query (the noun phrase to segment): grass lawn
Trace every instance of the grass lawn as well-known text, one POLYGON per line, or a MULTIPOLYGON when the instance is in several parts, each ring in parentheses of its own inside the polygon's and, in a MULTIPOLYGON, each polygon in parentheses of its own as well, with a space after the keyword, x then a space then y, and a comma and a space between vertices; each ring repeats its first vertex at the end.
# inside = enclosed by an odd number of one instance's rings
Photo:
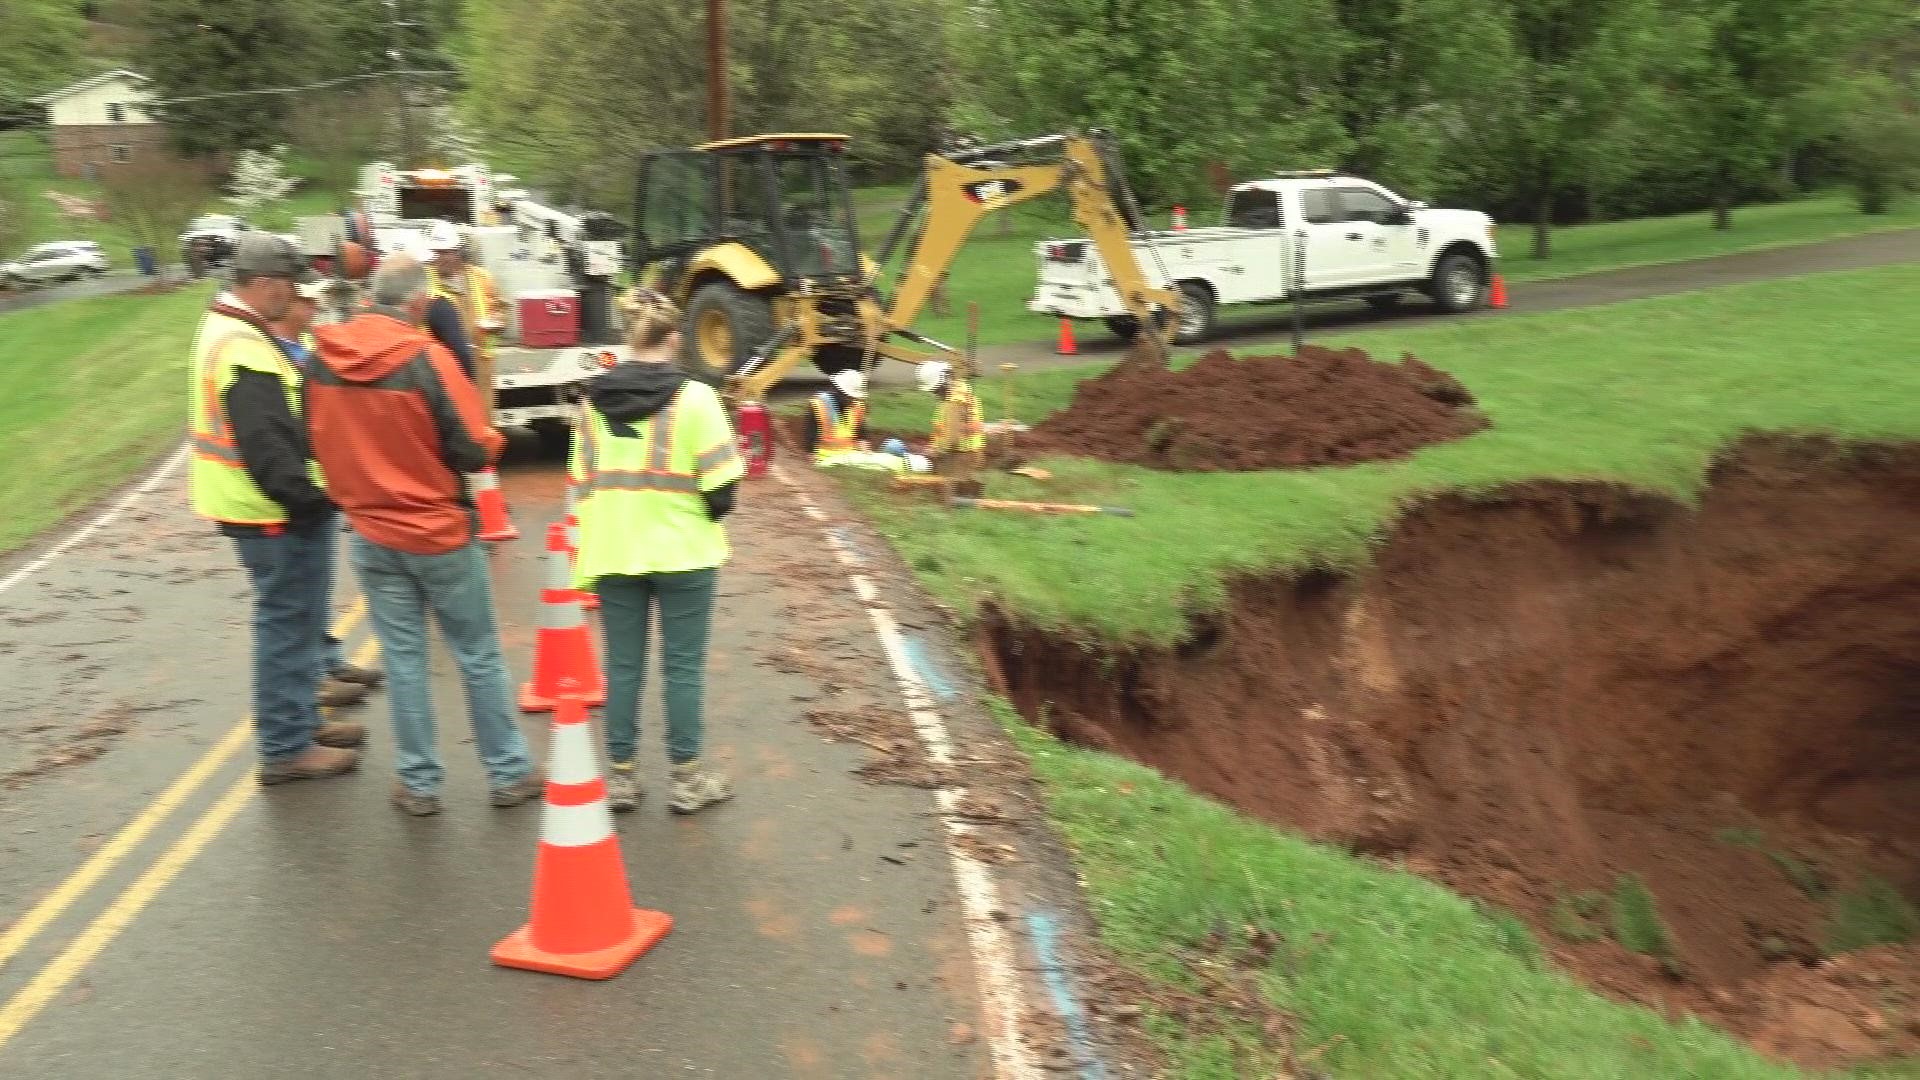
MULTIPOLYGON (((1872 217, 1858 213, 1850 197, 1823 195, 1787 202, 1736 209, 1732 231, 1714 232, 1705 213, 1570 227, 1554 232, 1554 257, 1543 262, 1530 259, 1530 227, 1518 225, 1501 227, 1502 272, 1510 282, 1524 282, 1799 244, 1888 229, 1920 227, 1920 199, 1904 199, 1891 213, 1872 217)), ((956 259, 948 287, 953 309, 949 315, 923 314, 915 329, 957 347, 964 342, 967 302, 979 303, 982 314, 981 343, 990 345, 1049 340, 1058 328, 1055 320, 1026 311, 1038 275, 1032 244, 1046 238, 1082 235, 1062 197, 1050 196, 985 219, 956 259), (1011 228, 1002 232, 1001 218, 1009 219, 1011 228)), ((854 194, 863 245, 876 253, 909 191, 905 187, 862 189, 854 194)), ((1225 319, 1272 308, 1242 307, 1226 309, 1225 319)))
MULTIPOLYGON (((1002 703, 996 711, 1033 763, 1054 820, 1074 853, 1105 943, 1121 961, 1155 978, 1192 987, 1192 948, 1216 927, 1265 929, 1281 937, 1275 960, 1259 969, 1260 991, 1299 1019, 1298 1050, 1330 1047, 1315 1065, 1335 1076, 1384 1080, 1438 1078, 1773 1080, 1802 1076, 1798 1070, 1766 1060, 1730 1036, 1698 1022, 1671 1023, 1651 1011, 1606 1000, 1544 962, 1537 940, 1514 917, 1485 909, 1426 880, 1284 834, 1196 795, 1148 768, 1110 755, 1071 748, 1025 725, 1002 703)), ((1173 1023, 1148 1025, 1172 1060, 1174 1077, 1207 1080, 1276 1075, 1271 1067, 1255 1071, 1249 1058, 1259 1044, 1222 1037, 1195 1038, 1173 1023)), ((1920 1077, 1920 1062, 1906 1061, 1845 1074, 1856 1077, 1920 1077)))
MULTIPOLYGON (((1920 437, 1919 306, 1902 300, 1920 293, 1920 264, 1754 284, 1578 311, 1353 334, 1344 341, 1389 358, 1408 350, 1462 379, 1492 419, 1491 429, 1400 461, 1309 471, 1185 475, 1067 458, 1048 462, 1056 477, 1046 485, 1004 474, 990 480, 990 495, 1095 502, 1135 507, 1138 517, 1066 519, 987 513, 950 513, 854 482, 855 496, 940 598, 965 612, 988 596, 1035 624, 1120 639, 1170 643, 1185 635, 1189 613, 1222 605, 1225 579, 1238 574, 1360 562, 1402 505, 1424 492, 1474 490, 1530 478, 1609 478, 1685 498, 1696 492, 1712 454, 1747 430, 1822 431, 1859 439, 1920 437)), ((1066 404, 1077 380, 1101 368, 1088 366, 1024 374, 1016 383, 1018 415, 1032 422, 1066 404)), ((871 418, 877 428, 925 430, 929 409, 923 394, 876 394, 871 418)), ((981 388, 990 419, 1003 415, 1003 387, 996 376, 981 388)))
MULTIPOLYGON (((10 259, 38 243, 67 240, 91 240, 102 244, 114 268, 132 268, 134 239, 114 222, 68 219, 60 215, 54 202, 43 195, 48 191, 98 200, 101 188, 95 182, 54 176, 50 150, 43 133, 31 131, 0 132, 0 200, 24 212, 27 227, 16 251, 0 251, 0 260, 10 259)), ((290 232, 297 217, 329 213, 335 201, 324 192, 301 189, 279 203, 247 216, 257 227, 290 232)), ((231 213, 232 208, 215 191, 204 212, 231 213)), ((162 252, 164 258, 178 261, 178 252, 162 252)))
POLYGON ((125 295, 70 301, 0 316, 0 462, 0 501, 9 511, 0 521, 0 554, 8 552, 125 480, 183 437, 187 399, 187 361, 191 339, 213 286, 205 284, 158 296, 125 295))

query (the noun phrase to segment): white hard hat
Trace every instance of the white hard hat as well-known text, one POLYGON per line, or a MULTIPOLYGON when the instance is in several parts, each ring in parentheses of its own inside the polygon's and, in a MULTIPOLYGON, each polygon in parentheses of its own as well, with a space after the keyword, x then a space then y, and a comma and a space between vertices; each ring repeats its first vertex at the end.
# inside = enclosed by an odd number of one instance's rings
POLYGON ((937 392, 940 386, 951 374, 952 369, 949 363, 938 361, 929 361, 916 366, 916 381, 921 389, 929 393, 937 392))
POLYGON ((324 279, 317 280, 296 285, 296 295, 300 298, 317 303, 324 303, 332 283, 324 279))
POLYGON ((828 381, 851 399, 864 399, 866 395, 866 378, 862 371, 855 369, 847 369, 831 374, 828 381))
POLYGON ((459 231, 453 223, 442 221, 435 221, 427 229, 425 238, 428 249, 434 252, 461 249, 464 243, 459 231))

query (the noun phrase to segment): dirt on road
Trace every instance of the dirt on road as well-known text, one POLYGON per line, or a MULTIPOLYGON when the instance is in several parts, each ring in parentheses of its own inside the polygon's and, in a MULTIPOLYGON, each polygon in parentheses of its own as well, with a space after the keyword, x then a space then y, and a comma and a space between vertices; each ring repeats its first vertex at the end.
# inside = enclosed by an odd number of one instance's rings
POLYGON ((1174 650, 1098 649, 1001 619, 990 627, 991 650, 1019 707, 1074 740, 1130 756, 1257 816, 1407 867, 1524 915, 1557 960, 1609 994, 1712 1019, 1780 1057, 1814 1068, 1920 1051, 1920 952, 1910 947, 1834 954, 1866 924, 1900 925, 1920 894, 1920 445, 1845 448, 1822 441, 1751 440, 1718 462, 1699 508, 1603 484, 1528 484, 1476 499, 1440 497, 1408 512, 1357 577, 1322 573, 1239 582, 1232 601, 1174 650), (1667 941, 1637 953, 1617 945, 1616 901, 1644 881, 1667 941))
POLYGON ((1487 426, 1464 385, 1408 354, 1396 363, 1378 363, 1358 348, 1335 350, 1307 344, 1294 356, 1234 356, 1221 349, 1176 372, 1143 355, 1132 356, 1101 376, 1080 383, 1069 406, 1018 439, 1022 454, 1063 453, 1179 471, 1236 471, 1340 465, 1405 456, 1425 445, 1461 438, 1487 426))

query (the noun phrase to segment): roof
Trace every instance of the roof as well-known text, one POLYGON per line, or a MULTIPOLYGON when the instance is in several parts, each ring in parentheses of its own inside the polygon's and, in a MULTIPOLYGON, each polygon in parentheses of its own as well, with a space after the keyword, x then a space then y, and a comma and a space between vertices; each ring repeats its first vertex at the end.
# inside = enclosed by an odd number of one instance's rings
POLYGON ((711 151, 744 148, 768 142, 825 142, 829 141, 850 142, 850 137, 844 134, 822 133, 781 133, 755 135, 708 143, 694 148, 701 151, 711 151))
POLYGON ((58 100, 102 86, 116 80, 144 83, 152 81, 148 77, 123 69, 116 69, 92 76, 88 78, 32 99, 33 104, 48 105, 58 100))

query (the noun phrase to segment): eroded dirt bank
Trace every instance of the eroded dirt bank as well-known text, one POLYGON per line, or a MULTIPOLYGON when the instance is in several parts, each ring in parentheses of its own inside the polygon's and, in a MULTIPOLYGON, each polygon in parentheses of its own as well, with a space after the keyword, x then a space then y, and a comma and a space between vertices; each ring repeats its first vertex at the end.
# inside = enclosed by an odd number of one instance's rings
POLYGON ((1274 822, 1390 859, 1524 914, 1559 960, 1605 991, 1720 1021, 1772 1052, 1813 1066, 1920 1050, 1920 950, 1887 948, 1822 962, 1837 897, 1875 875, 1920 898, 1920 445, 1843 449, 1818 440, 1751 440, 1721 460, 1698 510, 1602 484, 1520 486, 1491 499, 1437 498, 1408 514, 1361 575, 1242 582, 1229 610, 1174 651, 1104 653, 990 617, 989 633, 1015 703, 1065 736, 1142 760, 1206 793, 1274 822), (1669 965, 1564 932, 1571 900, 1612 893, 1626 873, 1644 879, 1672 936, 1669 965))

